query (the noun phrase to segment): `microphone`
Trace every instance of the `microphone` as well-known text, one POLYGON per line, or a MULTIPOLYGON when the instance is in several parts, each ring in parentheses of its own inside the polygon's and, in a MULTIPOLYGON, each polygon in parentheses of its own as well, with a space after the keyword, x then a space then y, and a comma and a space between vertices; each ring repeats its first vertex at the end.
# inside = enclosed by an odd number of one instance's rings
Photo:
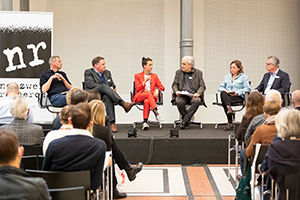
POLYGON ((151 72, 149 72, 149 78, 150 76, 149 82, 150 80, 150 86, 151 84, 151 72))

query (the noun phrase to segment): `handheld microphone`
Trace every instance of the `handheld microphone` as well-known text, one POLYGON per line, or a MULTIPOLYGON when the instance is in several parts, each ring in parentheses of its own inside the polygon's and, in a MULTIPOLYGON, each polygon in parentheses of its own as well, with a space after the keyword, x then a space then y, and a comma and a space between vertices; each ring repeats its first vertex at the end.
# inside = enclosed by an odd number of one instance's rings
POLYGON ((150 80, 150 86, 151 84, 151 72, 149 72, 149 78, 150 76, 149 82, 150 80))

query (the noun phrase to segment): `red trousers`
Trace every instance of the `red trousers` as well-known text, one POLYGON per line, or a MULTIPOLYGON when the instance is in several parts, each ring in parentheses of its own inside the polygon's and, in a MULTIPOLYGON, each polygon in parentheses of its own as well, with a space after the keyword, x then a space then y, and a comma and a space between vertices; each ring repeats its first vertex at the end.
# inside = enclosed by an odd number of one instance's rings
POLYGON ((150 91, 144 91, 140 93, 137 93, 136 96, 136 101, 134 102, 143 102, 143 119, 148 119, 150 111, 150 107, 152 110, 157 107, 156 105, 156 101, 153 95, 150 91))

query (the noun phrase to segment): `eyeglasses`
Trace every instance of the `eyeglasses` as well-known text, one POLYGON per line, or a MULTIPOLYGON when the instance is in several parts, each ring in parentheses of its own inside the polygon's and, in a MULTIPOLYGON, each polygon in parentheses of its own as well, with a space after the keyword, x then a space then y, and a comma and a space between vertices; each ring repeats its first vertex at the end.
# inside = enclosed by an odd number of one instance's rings
POLYGON ((266 63, 266 65, 274 65, 271 63, 266 63))

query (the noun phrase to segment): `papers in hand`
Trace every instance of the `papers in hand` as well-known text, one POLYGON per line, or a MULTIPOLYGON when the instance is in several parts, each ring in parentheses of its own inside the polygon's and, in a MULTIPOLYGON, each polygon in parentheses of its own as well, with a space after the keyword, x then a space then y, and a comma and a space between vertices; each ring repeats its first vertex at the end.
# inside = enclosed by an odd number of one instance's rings
POLYGON ((176 94, 185 95, 191 97, 193 97, 193 94, 188 92, 189 91, 179 91, 177 92, 176 93, 176 94))

